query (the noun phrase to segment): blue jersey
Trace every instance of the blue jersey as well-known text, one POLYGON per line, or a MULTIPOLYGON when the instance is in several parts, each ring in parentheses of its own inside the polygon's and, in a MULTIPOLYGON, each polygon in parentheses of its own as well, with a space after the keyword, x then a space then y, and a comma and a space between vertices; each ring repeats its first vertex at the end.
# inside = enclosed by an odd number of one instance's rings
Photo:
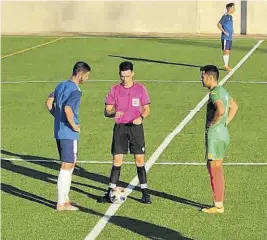
POLYGON ((230 36, 225 35, 222 31, 221 38, 223 40, 232 40, 233 30, 233 17, 231 15, 227 14, 225 14, 225 16, 224 14, 219 22, 222 26, 222 27, 229 35, 230 36))
POLYGON ((74 82, 70 80, 69 80, 58 84, 55 90, 54 95, 55 108, 54 113, 54 135, 55 139, 61 140, 63 139, 78 140, 79 136, 79 133, 74 131, 70 125, 66 117, 65 110, 64 111, 65 106, 70 106, 72 109, 74 116, 74 120, 75 124, 79 124, 78 116, 78 112, 80 104, 81 92, 80 88, 74 82))

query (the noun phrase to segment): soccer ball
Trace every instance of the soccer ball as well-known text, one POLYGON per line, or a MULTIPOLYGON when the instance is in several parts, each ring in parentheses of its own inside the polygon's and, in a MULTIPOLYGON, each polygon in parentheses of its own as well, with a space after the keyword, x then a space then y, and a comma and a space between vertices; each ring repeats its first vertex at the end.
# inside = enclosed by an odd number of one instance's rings
POLYGON ((110 191, 110 193, 109 197, 111 202, 115 204, 120 204, 124 202, 125 200, 126 202, 126 196, 125 189, 121 187, 118 187, 114 188, 114 189, 110 191))

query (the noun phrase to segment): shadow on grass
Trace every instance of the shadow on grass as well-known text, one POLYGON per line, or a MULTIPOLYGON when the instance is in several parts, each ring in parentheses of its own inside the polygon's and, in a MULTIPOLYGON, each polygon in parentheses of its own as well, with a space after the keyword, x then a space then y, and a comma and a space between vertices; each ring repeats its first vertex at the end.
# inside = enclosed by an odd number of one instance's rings
MULTIPOLYGON (((141 235, 150 239, 157 239, 184 240, 193 240, 183 236, 179 233, 169 228, 157 225, 147 222, 127 217, 117 216, 113 216, 109 222, 117 226, 131 231, 134 233, 141 235)), ((45 206, 51 208, 55 210, 56 202, 52 201, 31 193, 17 188, 8 184, 1 183, 1 190, 4 192, 17 197, 28 200, 35 203, 41 204, 45 206)), ((91 209, 82 206, 78 206, 80 211, 93 215, 100 217, 103 217, 103 214, 97 212, 91 209)), ((118 239, 122 236, 117 236, 118 239)))
MULTIPOLYGON (((1 159, 2 165, 1 167, 12 172, 18 173, 22 175, 45 181, 51 183, 56 184, 57 176, 51 174, 38 171, 37 170, 14 164, 10 161, 3 158, 1 159)), ((189 205, 200 209, 203 208, 210 206, 205 204, 200 203, 184 198, 183 198, 163 192, 151 189, 149 189, 149 193, 154 196, 175 202, 182 204, 189 205)), ((51 159, 43 157, 38 156, 24 155, 13 153, 5 150, 1 150, 1 153, 11 156, 15 156, 25 160, 25 161, 33 159, 45 160, 47 161, 51 160, 51 162, 38 162, 36 161, 31 163, 46 167, 58 171, 60 168, 60 163, 52 162, 56 159, 51 159)), ((85 169, 77 165, 73 173, 74 175, 99 183, 107 185, 109 184, 109 177, 100 174, 89 172, 85 169)), ((96 200, 99 196, 92 194, 73 186, 74 185, 79 185, 99 190, 104 192, 106 189, 101 188, 91 185, 83 183, 72 181, 72 185, 71 190, 78 192, 96 200)), ((119 186, 126 188, 128 185, 128 183, 120 181, 119 186)), ((133 189, 136 191, 141 192, 141 187, 137 186, 133 189)), ((139 202, 140 200, 136 198, 129 196, 128 198, 139 202)))
MULTIPOLYGON (((207 39, 203 40, 185 39, 182 38, 178 39, 165 39, 156 38, 152 39, 145 39, 152 42, 155 42, 165 44, 174 44, 178 46, 182 46, 189 47, 187 46, 194 47, 198 47, 211 48, 221 50, 221 39, 219 38, 216 40, 212 40, 212 41, 207 39)), ((237 39, 239 40, 234 39, 233 42, 233 51, 237 50, 247 52, 251 50, 252 48, 258 41, 257 39, 254 39, 255 43, 248 43, 245 45, 240 45, 239 42, 244 41, 248 41, 245 39, 237 39)), ((267 54, 267 48, 260 47, 262 46, 262 45, 257 49, 257 53, 263 54, 267 54)), ((197 51, 197 49, 194 50, 197 51)))
MULTIPOLYGON (((125 59, 123 60, 139 61, 153 63, 163 64, 168 65, 173 65, 187 67, 196 68, 200 68, 204 66, 200 65, 197 65, 184 63, 168 62, 170 61, 155 60, 143 58, 132 57, 116 55, 108 55, 109 57, 118 58, 125 59)), ((217 69, 224 71, 225 71, 225 69, 219 68, 217 69)))

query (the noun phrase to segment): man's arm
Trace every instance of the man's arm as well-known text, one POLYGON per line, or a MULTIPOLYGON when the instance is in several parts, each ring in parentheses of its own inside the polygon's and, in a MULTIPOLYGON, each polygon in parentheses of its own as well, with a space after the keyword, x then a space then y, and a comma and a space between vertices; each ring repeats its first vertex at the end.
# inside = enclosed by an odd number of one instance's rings
POLYGON ((238 106, 236 102, 232 99, 230 99, 229 110, 228 116, 227 119, 227 125, 232 121, 236 114, 238 109, 238 106))
POLYGON ((112 87, 109 92, 107 96, 106 95, 105 105, 104 116, 110 118, 121 118, 119 117, 123 116, 123 112, 116 112, 115 103, 116 105, 115 94, 115 89, 116 88, 112 87))
POLYGON ((138 125, 142 124, 143 120, 147 118, 150 114, 150 105, 148 104, 143 106, 142 107, 142 112, 141 116, 134 120, 133 123, 133 124, 138 125))
POLYGON ((210 125, 210 126, 217 125, 215 124, 219 123, 223 116, 225 112, 224 106, 222 100, 218 99, 215 103, 216 111, 213 119, 210 125))
POLYGON ((142 92, 141 102, 142 108, 142 112, 141 116, 140 116, 136 119, 133 121, 133 124, 139 125, 142 124, 143 120, 149 116, 150 114, 150 103, 151 103, 149 95, 147 90, 143 85, 142 92))
POLYGON ((74 121, 74 116, 72 108, 69 106, 65 106, 64 110, 66 115, 66 117, 73 130, 77 132, 80 132, 80 128, 78 124, 77 126, 74 121))
POLYGON ((146 119, 150 114, 150 106, 148 103, 146 106, 145 104, 142 108, 142 115, 140 115, 144 118, 142 119, 146 119))
POLYGON ((64 109, 68 123, 69 123, 74 131, 79 132, 80 132, 80 126, 75 124, 74 120, 74 116, 73 109, 75 109, 75 108, 80 101, 81 96, 81 92, 77 90, 78 91, 73 92, 67 101, 66 105, 65 105, 64 109))
POLYGON ((54 96, 54 92, 52 92, 48 97, 45 103, 45 105, 50 113, 54 116, 55 116, 55 109, 54 102, 55 98, 54 96))
POLYGON ((105 107, 104 113, 105 117, 112 118, 114 118, 116 113, 115 110, 114 105, 112 105, 106 104, 105 107))
POLYGON ((226 35, 229 36, 229 33, 228 33, 224 30, 222 25, 225 19, 225 16, 223 16, 220 21, 219 21, 217 25, 218 29, 226 35))

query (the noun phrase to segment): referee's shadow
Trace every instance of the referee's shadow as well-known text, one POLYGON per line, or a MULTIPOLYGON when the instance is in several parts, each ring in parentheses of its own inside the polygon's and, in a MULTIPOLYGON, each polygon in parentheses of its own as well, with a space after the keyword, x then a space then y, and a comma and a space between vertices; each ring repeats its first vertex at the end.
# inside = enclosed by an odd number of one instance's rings
MULTIPOLYGON (((12 164, 12 162, 2 157, 1 159, 2 165, 1 167, 7 170, 15 172, 20 174, 51 183, 56 184, 57 176, 50 174, 42 172, 22 166, 12 164)), ((15 153, 5 150, 1 150, 1 154, 3 154, 14 157, 18 157, 26 161, 33 160, 46 160, 42 162, 38 161, 30 162, 32 163, 41 166, 49 168, 49 169, 59 171, 61 164, 53 161, 57 160, 38 156, 26 155, 15 153)), ((189 205, 200 209, 210 206, 205 204, 204 204, 184 198, 183 198, 163 192, 151 189, 149 189, 149 193, 153 196, 159 197, 165 199, 182 204, 189 205)), ((73 173, 75 175, 89 180, 107 185, 109 184, 109 177, 100 174, 89 172, 81 166, 77 165, 73 173)), ((99 196, 86 192, 76 187, 78 185, 102 191, 106 191, 107 190, 90 184, 82 183, 76 181, 72 181, 72 185, 71 190, 79 192, 91 198, 96 200, 99 196)), ((128 183, 120 181, 119 185, 125 188, 128 186, 128 183)), ((133 189, 141 193, 141 189, 138 185, 133 189)), ((140 202, 140 199, 134 198, 136 197, 129 196, 130 199, 140 202)))
MULTIPOLYGON (((141 235, 147 238, 157 240, 157 239, 184 240, 194 240, 183 236, 178 232, 173 230, 166 227, 164 227, 151 223, 127 217, 121 216, 114 216, 108 221, 111 223, 119 227, 132 231, 133 233, 141 235)), ((1 191, 14 196, 17 197, 28 200, 32 202, 40 204, 50 208, 55 209, 56 202, 50 200, 31 193, 15 187, 11 185, 5 183, 1 183, 1 191)), ((100 217, 103 217, 103 214, 88 208, 82 206, 76 205, 79 207, 80 211, 89 214, 100 217)))

